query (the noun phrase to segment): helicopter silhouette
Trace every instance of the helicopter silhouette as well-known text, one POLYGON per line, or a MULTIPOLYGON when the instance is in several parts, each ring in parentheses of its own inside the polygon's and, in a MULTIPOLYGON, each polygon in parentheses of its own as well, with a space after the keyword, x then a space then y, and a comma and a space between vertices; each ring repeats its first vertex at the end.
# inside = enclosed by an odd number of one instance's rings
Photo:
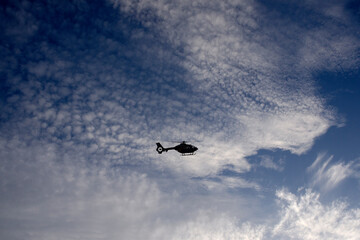
POLYGON ((186 141, 182 141, 179 145, 177 145, 174 147, 165 148, 159 143, 160 142, 156 143, 157 147, 156 151, 160 154, 165 151, 166 152, 169 150, 175 150, 182 154, 180 155, 183 156, 195 155, 195 151, 199 150, 198 149, 198 148, 192 145, 188 144, 186 144, 186 141))

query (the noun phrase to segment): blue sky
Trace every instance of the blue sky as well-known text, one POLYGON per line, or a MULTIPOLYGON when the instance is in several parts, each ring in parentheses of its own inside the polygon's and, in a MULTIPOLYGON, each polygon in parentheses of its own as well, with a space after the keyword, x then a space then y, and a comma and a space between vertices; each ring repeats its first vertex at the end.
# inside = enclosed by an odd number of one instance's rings
POLYGON ((0 235, 2 239, 360 239, 359 182, 360 178, 359 121, 360 5, 355 1, 270 1, 221 1, 109 0, 98 3, 83 0, 71 1, 24 1, 1 2, 0 17, 0 79, 0 235), (195 156, 183 157, 172 151, 159 155, 155 150, 157 141, 167 147, 174 141, 188 140, 199 148, 195 156))

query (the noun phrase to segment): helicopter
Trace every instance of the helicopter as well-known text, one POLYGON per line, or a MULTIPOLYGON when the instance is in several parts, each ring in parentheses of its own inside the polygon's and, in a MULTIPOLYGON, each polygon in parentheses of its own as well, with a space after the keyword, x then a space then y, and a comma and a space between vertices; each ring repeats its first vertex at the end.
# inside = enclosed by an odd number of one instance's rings
POLYGON ((186 144, 186 141, 183 141, 179 143, 181 144, 174 146, 176 147, 164 148, 159 142, 155 144, 157 145, 156 151, 160 154, 164 151, 166 152, 169 150, 175 150, 182 154, 180 155, 183 156, 195 155, 195 151, 199 150, 198 149, 198 148, 192 145, 188 144, 186 144))

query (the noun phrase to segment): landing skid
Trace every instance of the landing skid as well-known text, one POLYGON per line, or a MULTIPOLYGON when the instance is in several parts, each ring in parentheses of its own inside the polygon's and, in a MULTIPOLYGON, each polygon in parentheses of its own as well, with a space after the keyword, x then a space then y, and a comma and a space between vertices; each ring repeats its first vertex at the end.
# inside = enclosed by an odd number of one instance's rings
POLYGON ((195 151, 194 153, 182 153, 181 156, 187 156, 196 155, 195 151))

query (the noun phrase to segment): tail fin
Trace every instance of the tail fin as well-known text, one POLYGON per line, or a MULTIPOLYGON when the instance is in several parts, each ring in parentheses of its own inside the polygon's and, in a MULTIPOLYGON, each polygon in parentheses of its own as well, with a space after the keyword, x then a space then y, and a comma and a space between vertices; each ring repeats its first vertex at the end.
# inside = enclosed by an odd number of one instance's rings
POLYGON ((158 142, 157 144, 156 142, 157 147, 156 151, 160 154, 164 151, 164 149, 162 145, 158 142))

